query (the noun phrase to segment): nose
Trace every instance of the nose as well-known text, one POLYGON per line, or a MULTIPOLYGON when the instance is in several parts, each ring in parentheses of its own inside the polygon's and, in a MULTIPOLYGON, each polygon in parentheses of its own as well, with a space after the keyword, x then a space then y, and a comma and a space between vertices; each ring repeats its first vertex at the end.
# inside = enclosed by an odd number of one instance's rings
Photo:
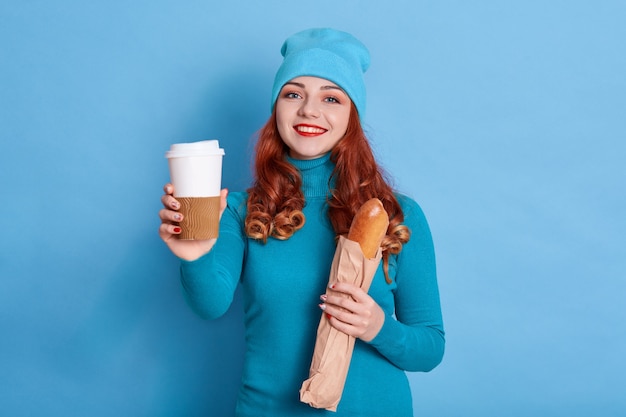
POLYGON ((316 102, 309 98, 305 98, 302 102, 299 111, 299 115, 305 117, 312 117, 314 118, 319 117, 319 108, 316 102))

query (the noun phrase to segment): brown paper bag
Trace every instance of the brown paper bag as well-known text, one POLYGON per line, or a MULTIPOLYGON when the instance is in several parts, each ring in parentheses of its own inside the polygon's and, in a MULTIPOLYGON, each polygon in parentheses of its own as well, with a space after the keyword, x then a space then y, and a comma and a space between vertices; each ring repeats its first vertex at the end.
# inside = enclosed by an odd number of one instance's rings
MULTIPOLYGON (((303 382, 300 392, 300 401, 316 408, 324 408, 331 411, 335 411, 341 398, 350 363, 355 341, 355 338, 337 330, 330 325, 324 313, 322 316, 318 327, 316 342, 310 370, 309 379, 303 382)), ((382 253, 380 249, 374 258, 366 259, 361 250, 359 243, 352 241, 343 236, 340 236, 331 268, 329 279, 329 285, 339 282, 352 282, 367 292, 382 257, 382 253)))

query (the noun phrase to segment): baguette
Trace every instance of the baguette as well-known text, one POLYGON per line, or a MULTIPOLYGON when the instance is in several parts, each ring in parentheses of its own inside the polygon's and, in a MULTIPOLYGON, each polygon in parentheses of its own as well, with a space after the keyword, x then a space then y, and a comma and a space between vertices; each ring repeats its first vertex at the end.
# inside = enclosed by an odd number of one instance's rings
POLYGON ((359 243, 362 251, 366 258, 374 258, 386 234, 389 223, 388 215, 383 206, 382 202, 376 198, 372 198, 363 204, 356 213, 352 221, 348 235, 348 239, 359 243))

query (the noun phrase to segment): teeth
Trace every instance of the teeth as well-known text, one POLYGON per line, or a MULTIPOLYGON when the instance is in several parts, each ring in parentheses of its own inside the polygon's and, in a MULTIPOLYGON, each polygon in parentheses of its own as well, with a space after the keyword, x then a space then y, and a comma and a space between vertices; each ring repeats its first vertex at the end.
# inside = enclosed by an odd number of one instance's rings
POLYGON ((306 126, 297 126, 296 129, 297 131, 305 133, 324 133, 325 131, 324 129, 306 126))

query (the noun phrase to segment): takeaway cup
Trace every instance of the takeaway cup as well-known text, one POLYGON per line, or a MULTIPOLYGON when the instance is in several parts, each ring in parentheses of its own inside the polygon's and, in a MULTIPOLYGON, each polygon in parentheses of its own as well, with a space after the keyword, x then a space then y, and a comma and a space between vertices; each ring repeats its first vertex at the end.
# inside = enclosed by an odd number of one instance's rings
POLYGON ((182 232, 178 235, 179 239, 190 240, 200 240, 218 237, 219 225, 220 198, 223 150, 219 146, 219 140, 206 140, 197 142, 172 144, 166 155, 169 163, 170 179, 174 187, 174 196, 181 205, 180 211, 183 215, 183 219, 180 223, 182 232))

